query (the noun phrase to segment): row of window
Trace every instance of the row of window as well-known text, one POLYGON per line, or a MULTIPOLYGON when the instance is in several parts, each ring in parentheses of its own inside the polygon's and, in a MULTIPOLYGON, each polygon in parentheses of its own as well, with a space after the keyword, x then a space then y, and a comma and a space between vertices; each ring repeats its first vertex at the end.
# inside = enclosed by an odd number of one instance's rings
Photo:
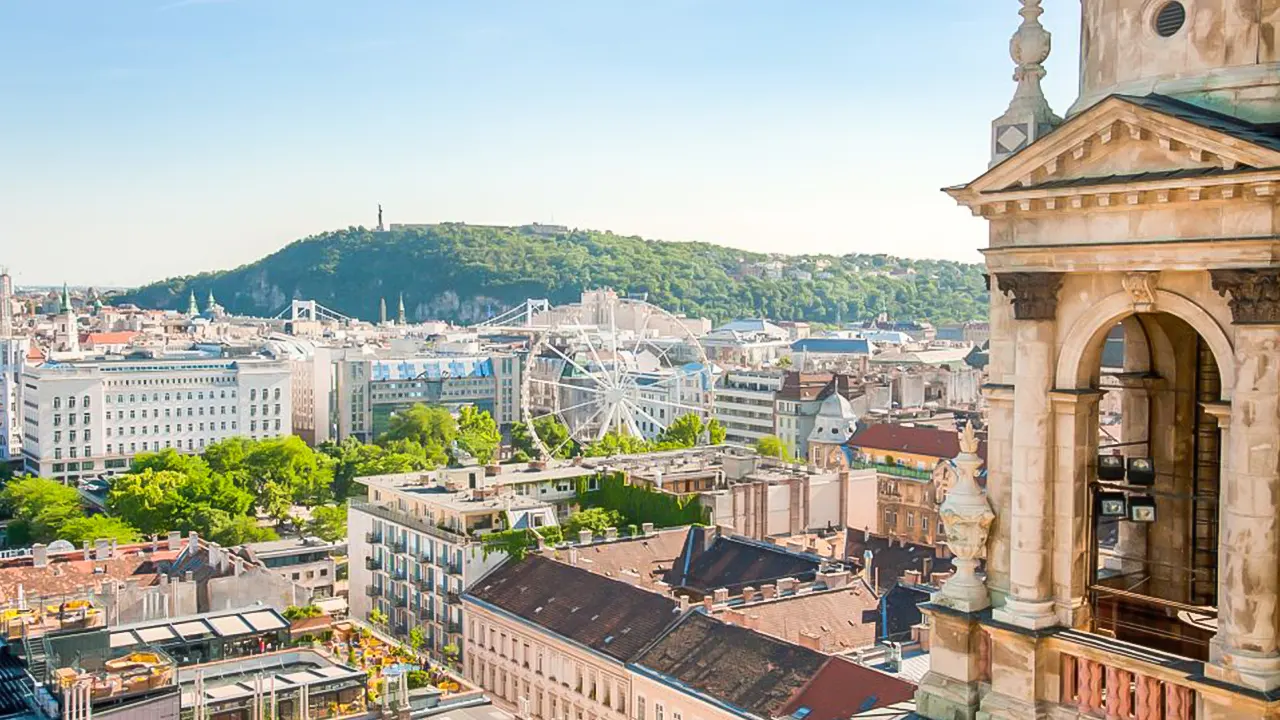
MULTIPOLYGON (((68 430, 68 441, 71 443, 76 443, 78 434, 77 430, 68 430)), ((62 430, 55 430, 53 434, 53 439, 54 443, 61 443, 63 435, 62 430)), ((82 437, 85 442, 91 441, 91 430, 87 428, 83 430, 82 437)), ((110 436, 110 428, 108 428, 107 435, 110 436)))
MULTIPOLYGON (((66 401, 68 409, 75 409, 77 404, 77 396, 68 396, 66 401)), ((54 411, 62 408, 62 398, 56 395, 52 402, 54 411)), ((91 400, 89 395, 84 395, 82 399, 82 408, 89 409, 91 400)))
MULTIPOLYGON (((68 413, 67 418, 67 425, 73 426, 77 424, 77 418, 79 416, 75 413, 68 413)), ((62 414, 55 414, 53 417, 53 425, 56 427, 61 426, 62 422, 62 414)), ((92 420, 90 413, 83 413, 83 425, 90 425, 92 420)))
MULTIPOLYGON (((161 434, 160 425, 149 426, 142 425, 140 426, 128 426, 128 435, 149 435, 148 427, 151 434, 161 434), (141 432, 137 432, 140 427, 141 432)), ((228 421, 221 421, 221 423, 208 422, 208 431, 228 430, 228 421)), ((197 428, 201 432, 205 432, 206 422, 188 423, 185 432, 195 432, 197 428)), ((183 425, 179 423, 175 425, 169 424, 164 425, 164 434, 170 434, 174 432, 183 432, 183 425)), ((114 434, 118 437, 126 435, 125 427, 117 427, 114 434)), ((113 436, 113 428, 107 426, 105 434, 108 438, 113 436)), ((230 430, 235 431, 237 427, 237 421, 230 421, 230 430)), ((251 430, 257 430, 257 421, 251 421, 251 430)), ((275 429, 279 430, 281 426, 280 421, 275 420, 275 429)), ((265 420, 262 428, 269 429, 268 425, 265 420)), ((57 442, 57 431, 55 431, 55 442, 57 442)), ((86 439, 88 439, 88 432, 86 431, 86 439)))
MULTIPOLYGON (((127 403, 146 402, 161 402, 162 394, 156 391, 149 397, 144 393, 140 395, 132 394, 128 395, 127 403)), ((184 400, 182 391, 172 393, 168 392, 163 393, 163 402, 184 400)), ((205 400, 205 391, 193 391, 187 390, 185 400, 205 400)), ((220 399, 227 399, 229 391, 232 399, 236 398, 236 389, 225 389, 220 392, 220 399)), ((114 403, 124 405, 126 396, 122 394, 116 394, 114 403)), ((108 393, 105 397, 107 404, 112 404, 112 396, 108 393)), ((214 391, 210 390, 208 394, 210 400, 216 399, 214 391)), ((266 394, 264 390, 264 400, 266 394)), ((279 391, 277 388, 277 397, 279 391)))

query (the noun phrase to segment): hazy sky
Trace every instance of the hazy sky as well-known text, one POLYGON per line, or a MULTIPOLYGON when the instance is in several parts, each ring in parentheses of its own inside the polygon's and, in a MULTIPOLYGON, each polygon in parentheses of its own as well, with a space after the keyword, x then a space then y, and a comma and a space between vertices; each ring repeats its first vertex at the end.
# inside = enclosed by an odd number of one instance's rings
MULTIPOLYGON (((350 225, 373 226, 381 202, 388 222, 557 223, 671 240, 702 240, 771 252, 877 252, 978 261, 985 226, 937 190, 979 175, 988 158, 988 123, 1004 110, 1013 91, 1007 42, 1020 20, 1013 0, 84 0, 0 0, 0 264, 9 265, 18 283, 129 284, 248 263, 300 237, 350 225)), ((1060 114, 1076 95, 1078 0, 1046 0, 1044 21, 1056 40, 1045 91, 1060 114)))

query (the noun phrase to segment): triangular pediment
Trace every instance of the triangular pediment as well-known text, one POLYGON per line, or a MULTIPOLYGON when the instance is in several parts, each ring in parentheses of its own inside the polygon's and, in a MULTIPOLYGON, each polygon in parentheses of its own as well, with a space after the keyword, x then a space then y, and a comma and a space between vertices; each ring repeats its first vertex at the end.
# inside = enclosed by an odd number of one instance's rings
POLYGON ((1254 169, 1280 167, 1280 139, 1263 134, 1247 123, 1158 96, 1143 98, 1113 96, 1069 120, 1050 134, 1005 160, 966 186, 951 191, 959 199, 1031 189, 1100 184, 1134 176, 1159 177, 1195 177, 1254 169))

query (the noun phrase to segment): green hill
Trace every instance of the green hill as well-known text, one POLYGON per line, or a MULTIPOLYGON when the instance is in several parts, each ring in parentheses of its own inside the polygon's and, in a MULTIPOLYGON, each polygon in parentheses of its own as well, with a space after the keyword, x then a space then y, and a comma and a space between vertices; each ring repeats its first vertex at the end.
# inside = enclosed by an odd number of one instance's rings
POLYGON ((900 320, 927 319, 939 323, 986 318, 988 297, 979 265, 942 261, 901 259, 885 255, 803 256, 758 254, 705 243, 663 242, 588 230, 548 234, 544 228, 499 228, 446 224, 423 229, 380 232, 352 227, 299 240, 258 261, 232 270, 168 279, 116 296, 114 303, 133 303, 146 308, 185 309, 192 290, 202 305, 210 289, 231 313, 270 316, 286 307, 292 298, 313 299, 336 311, 367 320, 377 320, 380 297, 385 299, 392 318, 401 292, 411 320, 440 319, 469 323, 489 317, 530 297, 547 298, 554 304, 575 302, 583 289, 608 286, 633 297, 642 296, 671 310, 720 321, 751 316, 830 323, 863 319, 883 311, 900 320))

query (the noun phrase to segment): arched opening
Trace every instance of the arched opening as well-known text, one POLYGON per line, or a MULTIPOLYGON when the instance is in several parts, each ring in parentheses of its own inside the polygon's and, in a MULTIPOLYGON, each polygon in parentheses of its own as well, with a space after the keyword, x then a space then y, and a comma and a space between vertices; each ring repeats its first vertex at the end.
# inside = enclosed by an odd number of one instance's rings
POLYGON ((1222 378, 1216 356, 1209 344, 1189 323, 1167 312, 1135 313, 1114 324, 1084 356, 1094 369, 1091 386, 1100 392, 1097 416, 1098 450, 1089 481, 1090 490, 1088 599, 1093 632, 1192 658, 1208 659, 1208 644, 1217 627, 1218 505, 1221 474, 1220 430, 1213 411, 1222 394, 1222 378))

